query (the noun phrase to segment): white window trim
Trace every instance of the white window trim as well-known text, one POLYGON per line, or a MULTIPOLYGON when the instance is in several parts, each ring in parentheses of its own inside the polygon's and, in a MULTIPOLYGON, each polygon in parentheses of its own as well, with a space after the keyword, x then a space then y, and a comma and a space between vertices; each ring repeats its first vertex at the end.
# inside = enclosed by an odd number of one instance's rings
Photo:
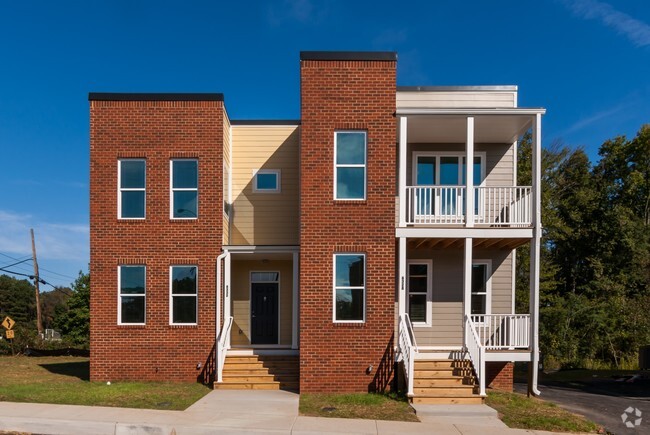
MULTIPOLYGON (((249 307, 252 307, 252 283, 278 283, 278 323, 277 344, 279 345, 281 341, 281 274, 279 270, 251 270, 249 274, 249 307), (278 277, 277 281, 253 281, 253 273, 277 273, 278 277)), ((257 346, 252 344, 252 309, 249 309, 249 329, 251 346, 257 346)))
POLYGON ((187 326, 198 325, 198 318, 199 314, 198 307, 199 273, 197 265, 174 264, 169 266, 169 325, 178 326, 178 325, 187 326), (172 291, 173 279, 173 267, 191 267, 195 268, 196 272, 196 282, 195 293, 192 295, 187 294, 173 295, 172 291), (196 321, 192 323, 177 323, 173 322, 173 297, 196 297, 196 321))
MULTIPOLYGON (((459 158, 460 163, 466 154, 461 152, 427 151, 418 151, 412 153, 412 185, 417 187, 417 163, 418 157, 436 157, 436 167, 435 182, 434 186, 440 186, 440 161, 441 157, 455 157, 459 158)), ((474 157, 481 157, 481 174, 482 182, 477 184, 475 179, 474 181, 474 187, 484 187, 486 184, 486 152, 483 151, 479 152, 475 152, 474 157)), ((464 186, 462 179, 462 170, 460 170, 458 177, 458 186, 464 186)))
POLYGON ((119 264, 117 272, 117 284, 118 290, 117 292, 118 296, 117 300, 118 304, 117 315, 117 321, 118 325, 146 325, 147 297, 147 288, 146 284, 147 278, 146 265, 138 264, 119 264), (129 322, 122 322, 122 306, 121 279, 121 271, 122 267, 144 267, 144 272, 145 280, 144 293, 140 295, 141 294, 127 294, 124 296, 132 297, 132 296, 144 298, 144 322, 139 323, 129 322))
MULTIPOLYGON (((407 260, 407 292, 406 297, 407 309, 407 313, 409 312, 410 298, 409 299, 410 291, 410 265, 415 264, 423 264, 427 266, 427 282, 426 305, 426 322, 412 322, 414 327, 430 327, 432 324, 432 308, 433 304, 432 297, 432 277, 433 261, 429 259, 414 259, 412 260, 407 260)), ((420 292, 415 294, 421 294, 420 292)))
POLYGON ((199 170, 198 159, 194 158, 174 158, 170 160, 170 176, 169 180, 170 194, 170 219, 177 220, 194 220, 198 219, 200 198, 199 197, 199 170), (175 161, 193 161, 197 162, 197 188, 173 188, 173 169, 175 161), (196 216, 182 217, 175 217, 174 214, 175 207, 174 200, 174 191, 197 191, 197 205, 196 216))
MULTIPOLYGON (((486 299, 486 310, 485 315, 492 314, 492 288, 491 284, 492 276, 492 259, 475 259, 472 261, 472 265, 485 265, 486 267, 487 280, 486 281, 486 293, 485 291, 486 299)), ((469 303, 471 304, 471 297, 475 293, 470 291, 470 299, 469 303)), ((471 311, 471 306, 470 304, 470 313, 471 311)))
POLYGON ((118 191, 117 193, 118 197, 117 201, 118 205, 117 215, 118 219, 123 220, 146 220, 146 206, 147 200, 146 196, 147 174, 146 159, 138 158, 125 158, 123 159, 118 159, 118 171, 117 183, 118 191), (144 164, 144 188, 121 188, 121 166, 123 161, 142 161, 144 164), (144 192, 144 217, 122 217, 122 192, 127 192, 129 191, 140 191, 144 192))
POLYGON ((253 192, 260 193, 281 193, 281 170, 277 169, 253 169, 253 192), (261 189, 257 187, 257 174, 271 174, 276 175, 276 189, 261 189))
POLYGON ((367 132, 362 130, 338 130, 334 132, 334 161, 333 159, 334 171, 333 182, 334 200, 339 201, 365 201, 367 198, 367 184, 368 170, 367 165, 368 161, 367 154, 368 149, 367 142, 367 132), (337 164, 337 135, 340 133, 360 133, 364 135, 364 164, 337 164), (361 198, 338 198, 337 186, 338 182, 337 173, 339 167, 344 168, 364 168, 363 197, 361 198))
POLYGON ((332 316, 334 323, 352 323, 356 324, 365 323, 366 319, 367 289, 367 277, 366 273, 367 269, 367 257, 365 253, 357 252, 338 252, 333 254, 333 309, 332 316), (337 320, 336 315, 336 293, 337 289, 336 282, 336 256, 362 256, 364 260, 364 268, 363 272, 364 282, 363 286, 349 286, 337 287, 341 289, 359 289, 363 290, 363 320, 337 320))

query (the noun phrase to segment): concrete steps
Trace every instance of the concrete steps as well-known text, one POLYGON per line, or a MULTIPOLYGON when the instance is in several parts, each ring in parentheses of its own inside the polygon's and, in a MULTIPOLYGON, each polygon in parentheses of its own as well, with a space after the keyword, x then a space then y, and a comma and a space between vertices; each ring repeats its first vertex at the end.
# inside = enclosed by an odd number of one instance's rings
POLYGON ((222 375, 223 383, 214 382, 213 389, 244 390, 280 390, 299 391, 299 357, 295 355, 235 355, 226 357, 222 375))
POLYGON ((412 402, 418 404, 483 404, 483 398, 478 395, 478 390, 473 373, 470 360, 436 359, 419 359, 414 362, 414 395, 412 402))

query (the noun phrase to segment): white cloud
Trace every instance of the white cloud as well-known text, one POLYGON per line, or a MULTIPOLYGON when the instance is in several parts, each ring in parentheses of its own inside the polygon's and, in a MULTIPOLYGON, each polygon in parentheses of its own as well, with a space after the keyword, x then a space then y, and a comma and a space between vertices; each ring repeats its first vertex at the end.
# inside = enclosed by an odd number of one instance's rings
POLYGON ((89 252, 89 229, 87 224, 76 224, 45 222, 29 214, 21 214, 0 210, 0 252, 16 255, 31 255, 30 227, 34 229, 37 248, 39 258, 54 260, 88 260, 89 252))
POLYGON ((597 20, 608 27, 612 28, 620 34, 625 36, 638 47, 650 46, 650 25, 627 14, 613 8, 610 4, 596 0, 562 0, 563 4, 572 11, 575 15, 584 19, 593 20, 597 20))

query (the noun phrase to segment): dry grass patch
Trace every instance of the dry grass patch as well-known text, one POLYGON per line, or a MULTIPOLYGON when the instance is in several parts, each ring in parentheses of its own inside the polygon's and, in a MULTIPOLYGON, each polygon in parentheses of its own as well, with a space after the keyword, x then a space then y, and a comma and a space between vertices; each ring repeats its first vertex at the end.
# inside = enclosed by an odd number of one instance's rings
POLYGON ((581 416, 568 412, 553 403, 516 393, 490 391, 485 403, 498 411, 500 417, 505 424, 512 428, 565 432, 594 433, 601 429, 598 425, 581 416))
POLYGON ((67 404, 179 410, 185 409, 210 391, 207 387, 196 383, 184 383, 113 382, 110 386, 105 383, 89 382, 89 359, 78 357, 33 357, 18 356, 14 357, 0 357, 0 365, 3 369, 0 378, 0 401, 67 404))
POLYGON ((300 414, 306 416, 367 419, 418 422, 415 412, 405 398, 392 394, 379 394, 352 393, 348 394, 300 394, 300 414))

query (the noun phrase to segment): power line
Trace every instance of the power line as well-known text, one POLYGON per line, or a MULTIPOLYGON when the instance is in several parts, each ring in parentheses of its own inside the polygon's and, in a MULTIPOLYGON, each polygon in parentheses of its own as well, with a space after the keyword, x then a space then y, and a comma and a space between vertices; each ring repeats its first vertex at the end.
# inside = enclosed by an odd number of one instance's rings
POLYGON ((55 275, 71 279, 75 280, 77 278, 67 275, 58 273, 44 268, 39 265, 39 269, 50 273, 55 275))
MULTIPOLYGON (((74 280, 78 278, 74 277, 49 270, 39 266, 39 270, 43 270, 55 275, 74 280)), ((19 259, 6 254, 0 252, 0 255, 11 259, 15 261, 19 261, 19 259)), ((23 260, 19 262, 21 263, 27 261, 33 260, 31 256, 28 256, 23 260)), ((26 269, 22 266, 18 266, 18 268, 24 271, 31 271, 27 269, 26 269)), ((10 267, 20 263, 16 263, 15 264, 7 265, 1 267, 10 267)))
POLYGON ((7 267, 10 267, 15 266, 20 264, 31 260, 31 258, 29 258, 10 264, 1 266, 5 268, 7 267))
POLYGON ((31 279, 34 279, 34 275, 33 274, 31 275, 21 273, 9 270, 4 268, 0 268, 0 270, 16 275, 23 276, 27 277, 31 279))
MULTIPOLYGON (((69 296, 73 295, 72 294, 64 290, 65 289, 61 286, 56 286, 48 282, 43 279, 39 278, 39 282, 45 285, 48 285, 52 287, 54 292, 55 291, 59 291, 69 296)), ((34 280, 35 278, 33 274, 31 275, 21 273, 9 270, 4 268, 0 268, 0 271, 4 271, 10 273, 14 275, 24 276, 30 279, 34 280)))

